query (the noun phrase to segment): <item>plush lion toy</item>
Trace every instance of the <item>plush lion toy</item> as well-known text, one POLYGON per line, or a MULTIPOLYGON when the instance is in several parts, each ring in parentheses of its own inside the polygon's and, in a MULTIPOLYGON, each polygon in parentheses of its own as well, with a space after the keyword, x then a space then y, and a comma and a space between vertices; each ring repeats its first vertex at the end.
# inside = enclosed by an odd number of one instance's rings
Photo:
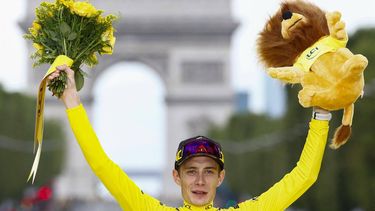
POLYGON ((330 148, 336 149, 345 143, 349 138, 351 134, 351 128, 354 110, 354 102, 363 94, 364 82, 363 72, 367 66, 368 62, 365 56, 359 55, 354 55, 350 50, 345 47, 348 40, 348 36, 346 32, 344 23, 339 12, 326 13, 316 6, 305 1, 299 0, 291 0, 281 3, 281 8, 268 20, 257 41, 257 50, 261 61, 267 68, 267 73, 272 77, 291 84, 300 83, 303 87, 298 94, 299 102, 303 107, 307 107, 318 106, 330 111, 344 109, 342 124, 336 131, 330 148))

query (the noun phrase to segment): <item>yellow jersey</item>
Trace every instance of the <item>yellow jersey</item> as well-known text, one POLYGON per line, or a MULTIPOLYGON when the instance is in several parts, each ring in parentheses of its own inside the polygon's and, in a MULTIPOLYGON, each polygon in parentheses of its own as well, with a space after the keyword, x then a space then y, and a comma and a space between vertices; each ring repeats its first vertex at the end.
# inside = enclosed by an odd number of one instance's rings
POLYGON ((273 211, 284 210, 302 195, 317 179, 321 164, 327 139, 328 131, 328 121, 311 120, 310 127, 305 145, 300 158, 295 168, 269 189, 258 197, 244 201, 233 207, 225 209, 221 208, 215 208, 212 203, 202 207, 197 207, 184 202, 184 205, 178 208, 167 206, 156 199, 145 193, 130 179, 124 171, 109 158, 103 150, 95 133, 90 123, 84 107, 81 103, 79 106, 66 110, 71 127, 85 157, 92 170, 98 177, 117 201, 123 210, 130 211, 211 211, 215 210, 238 211, 273 211))

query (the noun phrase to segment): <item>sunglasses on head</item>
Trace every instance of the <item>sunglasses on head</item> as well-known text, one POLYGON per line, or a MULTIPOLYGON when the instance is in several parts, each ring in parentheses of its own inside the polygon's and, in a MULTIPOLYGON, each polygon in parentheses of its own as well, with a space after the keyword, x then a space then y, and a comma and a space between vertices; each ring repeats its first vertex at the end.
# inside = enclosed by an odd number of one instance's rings
POLYGON ((197 155, 205 155, 214 158, 219 164, 222 169, 224 165, 224 157, 221 148, 221 146, 217 143, 205 137, 199 136, 184 141, 180 143, 179 149, 176 155, 176 165, 175 167, 180 165, 188 158, 197 155))

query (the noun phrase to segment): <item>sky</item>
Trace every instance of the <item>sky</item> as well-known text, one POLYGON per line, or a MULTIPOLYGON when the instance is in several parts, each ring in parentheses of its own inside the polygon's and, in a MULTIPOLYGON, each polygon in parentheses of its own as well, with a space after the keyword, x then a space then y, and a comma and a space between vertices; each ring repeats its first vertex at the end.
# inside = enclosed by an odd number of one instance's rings
MULTIPOLYGON (((94 88, 95 101, 92 119, 94 128, 101 143, 104 149, 114 161, 124 169, 129 175, 145 192, 155 196, 162 190, 161 177, 134 177, 130 174, 134 171, 143 173, 154 172, 158 173, 165 168, 166 150, 166 144, 164 140, 166 139, 166 110, 164 102, 165 90, 162 82, 157 74, 151 69, 144 64, 129 62, 121 62, 110 67, 100 78, 94 88), (126 87, 124 91, 124 83, 126 87)), ((100 193, 104 198, 112 199, 100 184, 100 193)))
POLYGON ((7 2, 7 9, 2 9, 2 12, 0 13, 2 33, 1 31, 0 36, 0 61, 1 65, 0 72, 0 82, 7 90, 14 91, 24 90, 26 87, 26 59, 28 58, 26 50, 26 43, 22 37, 22 32, 18 26, 16 22, 22 20, 25 9, 25 0, 16 0, 7 2))
MULTIPOLYGON (((232 0, 233 3, 232 8, 234 19, 238 20, 241 24, 233 36, 233 44, 231 60, 233 73, 233 77, 232 84, 235 89, 249 92, 251 96, 250 109, 256 111, 263 111, 264 107, 264 71, 257 61, 255 50, 255 42, 257 34, 262 28, 265 21, 278 7, 280 0, 275 0, 259 1, 256 6, 249 0, 232 0)), ((16 21, 20 21, 24 18, 26 0, 14 0, 7 3, 7 9, 0 12, 2 31, 0 35, 0 46, 2 50, 0 53, 0 60, 2 67, 0 70, 0 81, 7 90, 14 91, 21 91, 27 89, 26 82, 26 60, 28 57, 26 49, 26 43, 22 37, 22 32, 18 26, 16 21)), ((338 4, 337 1, 316 0, 311 1, 327 11, 332 11, 336 10, 341 11, 343 15, 342 19, 346 22, 348 32, 351 33, 357 28, 370 25, 375 26, 375 1, 369 0, 359 0, 338 4)))
MULTIPOLYGON (((159 151, 163 154, 164 145, 159 142, 165 138, 165 109, 162 98, 165 92, 163 85, 154 73, 141 64, 133 63, 114 65, 99 81, 94 90, 99 100, 95 102, 93 123, 99 137, 103 142, 103 146, 110 156, 121 165, 133 169, 140 166, 146 167, 147 163, 155 168, 163 167, 163 159, 156 159, 152 151, 148 150, 159 151), (148 96, 147 99, 136 99, 134 94, 127 92, 117 92, 120 90, 131 90, 135 87, 145 87, 152 92, 144 92, 140 89, 137 95, 148 96), (117 96, 120 93, 124 100, 110 101, 111 95, 117 96), (141 159, 130 159, 140 152, 144 153, 141 159), (134 71, 119 71, 124 65, 134 71), (142 115, 146 110, 149 114, 151 108, 155 115, 142 115), (131 131, 124 133, 123 128, 132 127, 131 131), (143 161, 153 159, 152 163, 143 161), (112 122, 122 122, 120 125, 112 122), (146 142, 142 140, 149 140, 154 142, 146 142), (143 121, 138 121, 141 116, 143 121), (138 106, 142 104, 150 106, 138 106), (115 132, 120 130, 121 134, 115 132), (131 140, 125 143, 124 140, 131 140), (111 127, 107 126, 112 123, 111 127)), ((232 83, 235 90, 248 92, 250 96, 250 110, 257 112, 264 112, 266 103, 265 94, 267 76, 257 60, 255 51, 257 34, 262 28, 268 17, 274 13, 278 7, 280 0, 274 0, 258 1, 255 6, 254 2, 249 0, 233 0, 232 8, 234 19, 240 22, 240 26, 235 32, 232 40, 233 44, 231 56, 232 72, 232 83)), ((26 0, 7 1, 7 8, 0 13, 1 26, 0 41, 0 82, 8 91, 23 91, 27 89, 26 78, 27 63, 29 56, 26 50, 26 42, 22 37, 23 33, 16 23, 24 19, 26 0)), ((342 11, 342 18, 346 23, 347 29, 350 34, 360 27, 375 26, 375 0, 339 1, 314 0, 313 2, 326 11, 342 11)), ((149 180, 141 182, 145 187, 150 187, 148 191, 155 194, 162 188, 149 180)), ((281 88, 281 84, 276 84, 281 88)))

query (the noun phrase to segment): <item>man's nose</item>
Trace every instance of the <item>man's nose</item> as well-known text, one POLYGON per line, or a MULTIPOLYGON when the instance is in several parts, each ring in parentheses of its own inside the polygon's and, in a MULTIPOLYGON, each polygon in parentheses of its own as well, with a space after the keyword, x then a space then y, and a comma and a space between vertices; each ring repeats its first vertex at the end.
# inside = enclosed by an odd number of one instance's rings
POLYGON ((196 178, 196 184, 199 185, 204 185, 205 184, 205 180, 204 175, 203 173, 199 173, 196 178))

